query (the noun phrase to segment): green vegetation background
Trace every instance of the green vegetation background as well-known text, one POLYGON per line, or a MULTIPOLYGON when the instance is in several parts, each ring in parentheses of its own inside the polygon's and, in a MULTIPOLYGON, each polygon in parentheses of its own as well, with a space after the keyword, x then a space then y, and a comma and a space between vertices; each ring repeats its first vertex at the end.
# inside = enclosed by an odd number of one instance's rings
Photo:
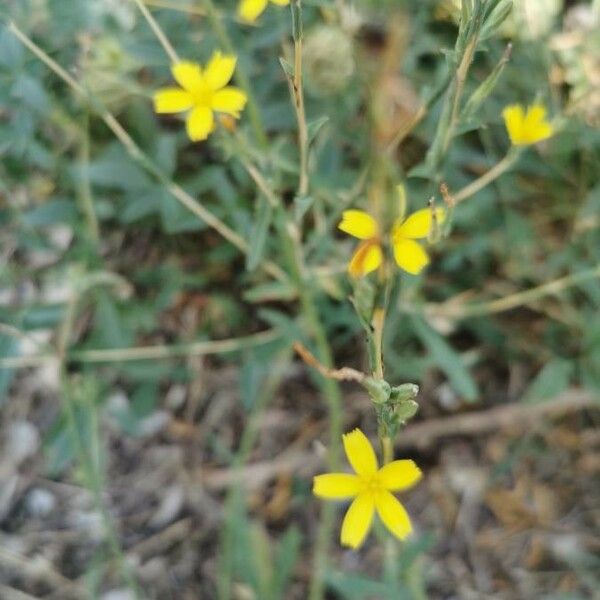
MULTIPOLYGON (((0 16, 14 21, 110 111, 166 174, 253 244, 254 259, 247 259, 183 207, 158 180, 132 160, 102 121, 0 24, 0 228, 2 256, 0 318, 0 354, 4 359, 22 356, 29 343, 8 331, 11 327, 28 335, 60 331, 71 291, 99 277, 80 302, 78 323, 66 356, 72 386, 86 390, 98 408, 117 387, 126 391, 130 402, 116 414, 123 436, 136 436, 172 383, 188 383, 193 376, 185 359, 89 361, 81 352, 237 338, 274 328, 272 341, 213 359, 215 370, 231 363, 241 369, 240 399, 243 411, 252 411, 273 363, 292 340, 307 336, 286 288, 272 283, 255 267, 263 255, 277 262, 282 250, 268 231, 263 200, 237 160, 230 137, 220 133, 203 145, 190 143, 180 122, 152 114, 151 94, 170 80, 167 56, 132 2, 73 0, 8 0, 0 9, 0 16)), ((507 400, 510 365, 518 364, 528 385, 518 393, 518 402, 542 402, 571 387, 600 390, 600 280, 590 277, 554 295, 531 299, 530 307, 494 314, 482 307, 455 319, 435 310, 456 297, 482 303, 597 267, 600 260, 600 136, 587 114, 563 114, 576 84, 556 77, 569 63, 548 41, 562 27, 559 17, 548 33, 532 40, 513 37, 512 57, 493 93, 485 101, 472 128, 457 137, 443 169, 450 190, 458 190, 502 159, 509 145, 500 114, 506 104, 541 99, 561 124, 554 139, 528 151, 512 170, 455 211, 453 233, 438 246, 426 275, 408 281, 393 300, 384 346, 389 381, 447 381, 456 406, 472 403, 482 409, 507 400)), ((347 297, 351 290, 344 272, 352 243, 333 232, 343 209, 364 206, 366 195, 363 177, 371 149, 368 117, 373 56, 389 16, 405 10, 407 42, 398 68, 411 92, 422 97, 446 76, 445 48, 452 48, 457 29, 451 21, 437 19, 438 1, 360 3, 369 26, 353 39, 356 67, 343 87, 325 96, 317 74, 307 74, 307 114, 317 131, 311 150, 311 208, 316 216, 305 236, 321 310, 339 362, 361 367, 360 328, 347 297)), ((218 3, 243 68, 249 73, 269 143, 264 149, 249 141, 249 149, 284 196, 292 198, 297 175, 296 124, 278 58, 290 41, 289 11, 271 5, 255 28, 235 22, 235 2, 218 3)), ((201 3, 180 1, 177 9, 151 9, 181 56, 204 63, 221 42, 202 14, 201 3)), ((407 189, 412 209, 421 207, 437 189, 413 169, 421 163, 434 134, 439 109, 436 105, 398 154, 398 173, 408 172, 407 189)), ((263 597, 279 598, 303 541, 293 527, 280 539, 280 562, 266 582, 246 564, 236 564, 236 574, 263 597)), ((68 435, 68 415, 59 412, 45 434, 46 473, 55 478, 66 472, 77 455, 77 446, 68 435)), ((501 60, 507 40, 499 35, 483 44, 467 82, 468 95, 501 60)), ((19 381, 28 371, 0 369, 0 407, 19 392, 19 381)), ((323 21, 323 10, 334 14, 335 2, 313 0, 305 6, 307 36, 323 21)), ((361 591, 330 574, 342 597, 362 599, 361 591)), ((218 460, 226 465, 235 450, 211 439, 218 460)), ((36 354, 53 353, 57 337, 43 337, 36 354)), ((238 531, 246 531, 245 512, 230 504, 238 531)), ((238 127, 247 140, 253 136, 246 111, 238 127)), ((88 428, 85 404, 75 404, 75 418, 88 428)), ((308 482, 299 482, 299 494, 308 495, 308 482)), ((241 537, 248 549, 257 541, 241 537)))

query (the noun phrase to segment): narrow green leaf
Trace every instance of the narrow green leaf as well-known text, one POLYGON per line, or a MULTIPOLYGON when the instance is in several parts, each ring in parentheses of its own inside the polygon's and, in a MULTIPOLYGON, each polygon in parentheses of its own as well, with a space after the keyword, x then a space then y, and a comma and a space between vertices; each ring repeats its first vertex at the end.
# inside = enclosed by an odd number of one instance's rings
POLYGON ((257 303, 271 301, 288 301, 292 299, 296 296, 296 290, 294 286, 287 282, 280 282, 276 281, 255 286, 249 289, 243 294, 244 300, 253 303, 257 303))
POLYGON ((574 371, 573 363, 564 359, 558 358, 552 360, 544 366, 530 384, 523 397, 524 401, 533 403, 551 399, 555 397, 567 388, 574 371))
POLYGON ((478 390, 476 384, 469 371, 464 364, 461 356, 443 338, 420 317, 412 316, 411 321, 415 332, 427 349, 436 365, 445 373, 454 390, 466 400, 473 403, 478 398, 478 390))
POLYGON ((249 243, 249 250, 246 259, 246 268, 249 272, 255 270, 260 263, 263 257, 267 239, 267 235, 272 222, 273 213, 270 204, 262 194, 258 199, 257 204, 256 215, 252 230, 252 234, 249 243))
POLYGON ((295 71, 293 65, 291 64, 286 60, 282 57, 279 57, 279 61, 281 65, 284 72, 288 78, 292 79, 294 76, 295 71))
POLYGON ((301 541, 301 536, 297 528, 291 526, 286 532, 278 545, 278 549, 274 560, 275 564, 274 572, 271 585, 271 594, 272 598, 286 598, 285 591, 291 577, 293 569, 298 559, 298 555, 301 541))
POLYGON ((310 146, 321 129, 329 120, 329 116, 323 116, 313 120, 307 124, 308 136, 308 142, 310 146))

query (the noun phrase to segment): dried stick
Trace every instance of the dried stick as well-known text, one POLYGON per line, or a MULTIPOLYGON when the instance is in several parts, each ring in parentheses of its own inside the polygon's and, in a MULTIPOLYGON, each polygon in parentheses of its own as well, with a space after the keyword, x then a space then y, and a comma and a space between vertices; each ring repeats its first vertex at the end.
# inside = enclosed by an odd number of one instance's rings
MULTIPOLYGON (((427 448, 445 437, 464 436, 477 436, 508 428, 518 429, 529 428, 543 419, 554 418, 583 410, 600 410, 600 397, 579 389, 571 389, 553 399, 534 404, 519 402, 475 412, 434 419, 408 426, 399 437, 395 445, 396 450, 402 449, 427 448)), ((200 475, 207 488, 217 490, 225 488, 234 483, 240 483, 248 489, 257 489, 281 473, 296 472, 301 471, 307 475, 316 472, 322 464, 322 456, 312 451, 299 451, 294 449, 282 453, 276 458, 254 463, 245 467, 243 471, 232 469, 217 469, 200 475)))
POLYGON ((340 369, 336 369, 328 368, 324 365, 300 342, 295 342, 293 346, 295 351, 297 352, 305 363, 316 370, 326 378, 338 381, 355 381, 361 384, 367 378, 364 374, 354 369, 348 367, 344 367, 340 369))

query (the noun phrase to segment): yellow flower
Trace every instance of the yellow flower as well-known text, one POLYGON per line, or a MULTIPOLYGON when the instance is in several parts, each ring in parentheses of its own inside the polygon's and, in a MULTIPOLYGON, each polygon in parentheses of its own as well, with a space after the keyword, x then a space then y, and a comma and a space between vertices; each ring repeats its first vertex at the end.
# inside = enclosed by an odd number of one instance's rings
POLYGON ((530 145, 546 139, 552 136, 554 131, 552 124, 546 120, 546 116, 547 112, 545 107, 539 104, 535 104, 527 108, 526 113, 523 106, 519 105, 511 105, 506 107, 502 113, 509 136, 513 145, 518 146, 530 145))
POLYGON ((187 112, 186 127, 189 138, 193 141, 204 141, 215 128, 214 111, 238 118, 247 101, 247 96, 243 91, 235 87, 227 85, 232 77, 237 60, 235 56, 225 55, 218 51, 213 55, 206 67, 202 68, 200 64, 184 61, 174 63, 171 68, 172 75, 180 86, 160 89, 154 94, 154 108, 158 114, 169 114, 187 112))
MULTIPOLYGON (((238 9, 238 14, 241 20, 245 21, 247 23, 254 23, 266 8, 269 0, 241 0, 238 9)), ((290 0, 271 0, 272 3, 281 6, 288 5, 290 0)))
MULTIPOLYGON (((421 245, 414 240, 427 238, 434 228, 433 209, 427 208, 415 212, 406 219, 397 219, 393 226, 391 234, 391 242, 395 261, 400 268, 412 274, 418 274, 429 262, 429 257, 421 245)), ((374 218, 364 211, 356 210, 348 210, 343 213, 343 219, 338 226, 339 229, 363 241, 356 250, 348 266, 349 273, 354 277, 362 277, 375 270, 380 266, 383 260, 382 242, 378 225, 374 218)), ((435 219, 440 225, 445 217, 445 210, 441 208, 435 208, 435 219)))
POLYGON ((313 492, 318 497, 334 500, 353 499, 343 521, 341 532, 341 544, 356 549, 361 545, 369 532, 375 511, 383 523, 391 533, 403 541, 412 531, 411 521, 405 509, 392 493, 405 490, 413 486, 421 479, 422 473, 412 460, 396 460, 379 468, 375 453, 369 441, 362 431, 356 429, 343 436, 344 447, 348 459, 356 474, 338 473, 325 474, 314 477, 313 492))

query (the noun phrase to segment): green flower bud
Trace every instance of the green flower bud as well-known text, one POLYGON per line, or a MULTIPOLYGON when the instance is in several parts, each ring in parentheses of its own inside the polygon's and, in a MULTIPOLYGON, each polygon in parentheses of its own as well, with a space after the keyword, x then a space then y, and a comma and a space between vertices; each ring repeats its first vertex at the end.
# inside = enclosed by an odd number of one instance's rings
POLYGON ((390 398, 391 390, 390 385, 385 380, 368 377, 363 381, 363 385, 368 392, 372 400, 376 404, 386 404, 390 398))
POLYGON ((393 387, 391 390, 390 399, 395 404, 399 404, 414 400, 417 396, 419 391, 418 385, 410 383, 406 383, 398 386, 393 387))
POLYGON ((402 424, 403 424, 410 419, 415 416, 419 408, 418 403, 413 400, 406 400, 397 405, 394 412, 394 420, 402 424))

